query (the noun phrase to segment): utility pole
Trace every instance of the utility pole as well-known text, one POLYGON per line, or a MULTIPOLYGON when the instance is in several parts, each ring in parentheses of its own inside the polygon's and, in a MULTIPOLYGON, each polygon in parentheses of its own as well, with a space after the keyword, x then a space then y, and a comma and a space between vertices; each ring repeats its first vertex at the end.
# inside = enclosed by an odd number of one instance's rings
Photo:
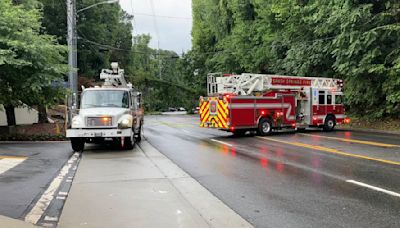
POLYGON ((77 76, 77 46, 76 23, 76 0, 67 0, 67 14, 68 36, 67 40, 68 44, 68 58, 69 72, 68 76, 69 84, 69 88, 73 95, 69 97, 68 102, 68 108, 70 109, 69 116, 69 122, 71 122, 72 113, 71 112, 76 110, 77 106, 76 102, 78 93, 77 76))
POLYGON ((159 39, 158 42, 158 63, 159 67, 158 65, 159 69, 159 79, 162 79, 162 63, 161 59, 160 50, 159 39))

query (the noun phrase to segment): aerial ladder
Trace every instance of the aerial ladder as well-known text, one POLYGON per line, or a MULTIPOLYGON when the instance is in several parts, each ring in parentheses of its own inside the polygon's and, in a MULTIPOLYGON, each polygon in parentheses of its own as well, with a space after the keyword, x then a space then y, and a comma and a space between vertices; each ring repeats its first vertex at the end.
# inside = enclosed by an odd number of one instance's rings
POLYGON ((252 95, 257 92, 263 92, 271 90, 282 90, 286 89, 295 90, 300 90, 305 87, 311 87, 315 89, 326 90, 334 90, 338 92, 342 92, 343 80, 339 79, 316 77, 308 77, 286 76, 279 75, 257 74, 246 73, 239 75, 224 75, 220 73, 212 73, 207 76, 208 92, 208 96, 214 96, 220 94, 248 95, 252 95))

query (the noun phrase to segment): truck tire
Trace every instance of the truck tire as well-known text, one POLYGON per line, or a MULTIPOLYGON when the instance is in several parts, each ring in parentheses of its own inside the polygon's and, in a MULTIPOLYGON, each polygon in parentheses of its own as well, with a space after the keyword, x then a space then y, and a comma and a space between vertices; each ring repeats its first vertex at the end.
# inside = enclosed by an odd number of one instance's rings
POLYGON ((245 136, 246 130, 242 129, 240 129, 233 131, 234 138, 235 137, 241 137, 245 136))
POLYGON ((82 152, 84 149, 85 142, 83 138, 71 138, 71 145, 73 150, 77 152, 82 152))
POLYGON ((266 136, 272 134, 272 124, 270 120, 268 119, 264 119, 264 118, 259 121, 258 130, 259 135, 264 136, 266 136))
POLYGON ((135 136, 135 140, 136 142, 140 142, 141 140, 142 126, 143 125, 140 125, 139 130, 139 131, 135 136))
POLYGON ((306 128, 297 128, 297 132, 304 133, 306 130, 306 128))
POLYGON ((123 149, 127 150, 131 150, 133 149, 135 145, 135 140, 134 135, 133 133, 131 137, 125 137, 124 141, 124 145, 123 149))
POLYGON ((332 116, 327 116, 327 119, 326 117, 325 122, 323 128, 324 131, 329 132, 333 130, 336 125, 336 121, 334 117, 332 116))

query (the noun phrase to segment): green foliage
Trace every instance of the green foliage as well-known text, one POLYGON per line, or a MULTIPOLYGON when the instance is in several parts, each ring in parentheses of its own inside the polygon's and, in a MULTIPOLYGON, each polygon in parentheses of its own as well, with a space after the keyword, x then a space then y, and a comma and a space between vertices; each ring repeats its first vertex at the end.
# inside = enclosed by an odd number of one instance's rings
POLYGON ((193 67, 201 73, 204 81, 206 73, 219 71, 240 73, 244 72, 285 74, 289 75, 331 77, 344 78, 346 84, 345 91, 348 110, 354 114, 373 118, 390 117, 398 117, 400 113, 400 77, 399 72, 400 62, 400 3, 395 0, 373 1, 361 1, 339 0, 326 1, 272 0, 193 0, 193 49, 191 53, 194 62, 193 67))
POLYGON ((152 49, 148 46, 151 38, 149 35, 140 35, 135 37, 131 57, 131 62, 128 66, 127 72, 130 80, 137 89, 143 92, 146 111, 158 111, 167 109, 169 107, 184 107, 188 109, 193 108, 198 98, 195 90, 193 90, 194 84, 186 75, 194 75, 189 71, 192 69, 187 67, 185 56, 181 59, 175 52, 164 50, 159 50, 152 49))
MULTIPOLYGON (((171 51, 162 50, 158 51, 149 47, 151 37, 148 35, 141 35, 136 37, 132 37, 133 28, 131 22, 132 16, 123 11, 119 4, 106 4, 99 5, 78 13, 77 23, 78 41, 78 73, 81 78, 80 82, 86 82, 90 79, 99 80, 98 74, 102 68, 109 68, 111 62, 119 62, 121 68, 124 68, 126 75, 133 84, 138 90, 143 91, 145 108, 149 111, 157 111, 165 109, 169 107, 183 107, 192 108, 198 99, 196 94, 190 88, 192 81, 187 80, 186 74, 191 70, 186 67, 186 61, 182 59, 175 53, 171 51), (161 67, 161 78, 158 76, 161 67)), ((57 36, 61 43, 66 44, 67 29, 66 10, 65 4, 60 4, 61 0, 40 0, 43 5, 44 16, 43 23, 45 32, 57 36)), ((77 0, 77 8, 81 9, 100 1, 92 0, 77 0)))
POLYGON ((63 76, 67 71, 67 65, 65 64, 66 48, 58 44, 54 37, 46 34, 41 34, 41 12, 32 5, 35 1, 28 1, 29 5, 13 5, 10 0, 2 0, 0 3, 1 12, 0 10, 0 103, 9 106, 18 106, 22 104, 21 102, 31 105, 51 105, 58 101, 58 98, 62 97, 63 90, 51 85, 55 82, 63 80, 63 76))
MULTIPOLYGON (((122 10, 119 4, 104 4, 93 7, 78 13, 77 18, 78 50, 78 72, 79 76, 83 76, 89 78, 97 78, 101 69, 109 67, 110 62, 119 62, 121 67, 126 68, 130 61, 130 52, 132 45, 132 26, 131 21, 132 17, 122 10)), ((67 35, 67 11, 65 1, 61 0, 39 0, 43 5, 44 16, 43 21, 44 32, 58 37, 59 42, 63 44, 67 43, 66 39, 67 35)), ((99 2, 96 0, 77 0, 77 8, 78 10, 99 2)))

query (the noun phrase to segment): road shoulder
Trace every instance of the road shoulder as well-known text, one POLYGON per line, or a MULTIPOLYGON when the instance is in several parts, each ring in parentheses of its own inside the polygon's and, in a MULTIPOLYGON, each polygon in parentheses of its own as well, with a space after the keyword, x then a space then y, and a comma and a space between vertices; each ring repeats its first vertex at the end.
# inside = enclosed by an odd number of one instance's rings
POLYGON ((251 225, 223 203, 177 166, 145 141, 131 152, 122 151, 114 152, 94 152, 84 153, 61 217, 58 227, 194 227, 251 227, 251 225))

